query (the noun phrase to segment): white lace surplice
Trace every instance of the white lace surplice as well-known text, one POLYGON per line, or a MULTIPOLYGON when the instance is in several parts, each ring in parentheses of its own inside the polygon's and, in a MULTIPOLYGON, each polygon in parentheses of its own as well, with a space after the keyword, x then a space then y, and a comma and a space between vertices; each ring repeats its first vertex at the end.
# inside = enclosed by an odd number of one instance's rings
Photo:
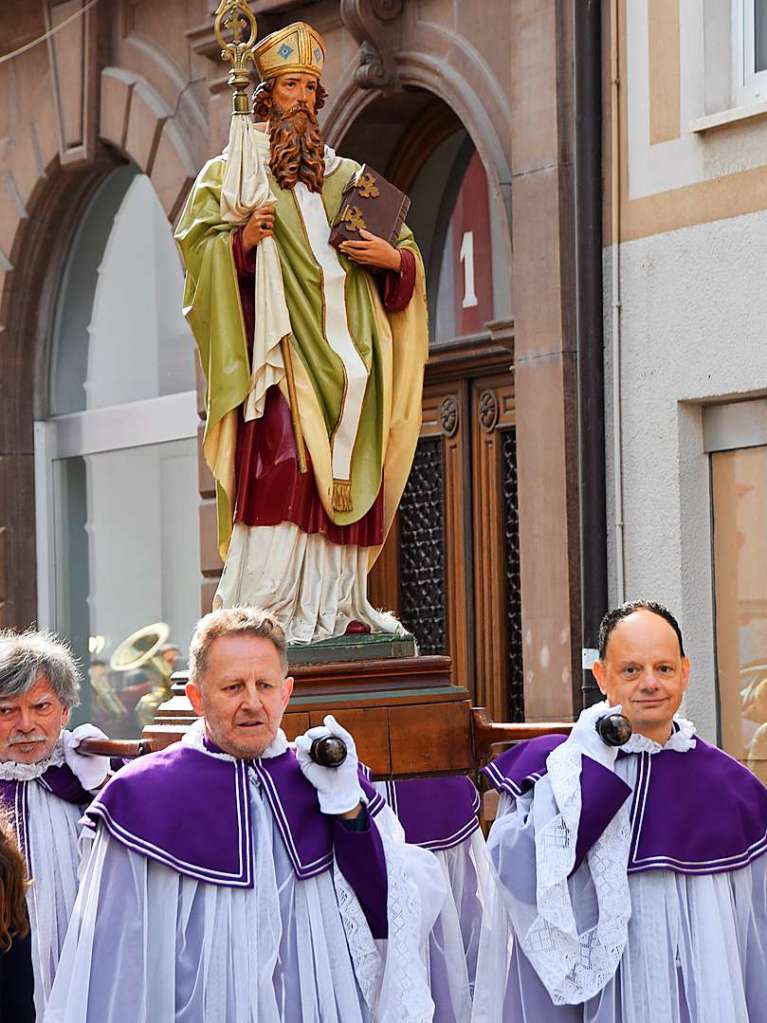
MULTIPOLYGON (((203 1020, 246 1023, 426 1023, 434 1017, 426 955, 427 937, 449 903, 439 866, 430 854, 396 841, 398 824, 388 808, 375 818, 386 849, 389 892, 389 940, 373 941, 356 897, 337 869, 303 881, 297 880, 268 806, 253 778, 251 788, 256 877, 252 890, 233 889, 196 881, 124 848, 100 827, 84 876, 45 1021, 54 1023, 199 1023, 203 1020)), ((461 1023, 469 1018, 466 1002, 453 1015, 461 1023)), ((446 967, 460 973, 461 960, 446 967)))
MULTIPOLYGON (((568 841, 568 855, 554 837, 565 826, 575 836, 580 812, 579 770, 570 761, 573 752, 563 744, 555 750, 553 779, 547 774, 525 795, 515 800, 504 794, 487 846, 497 882, 489 896, 483 928, 473 1018, 474 1023, 704 1023, 754 1023, 767 1017, 767 855, 740 870, 713 875, 683 875, 664 870, 627 875, 629 799, 576 872, 568 879, 574 858, 575 840, 568 841), (568 768, 578 785, 566 783, 557 768, 568 768)), ((632 756, 616 761, 616 774, 634 788, 639 758, 632 756)), ((667 744, 682 753, 695 742, 684 723, 667 744)), ((657 752, 660 747, 636 735, 627 752, 657 752)))
POLYGON ((26 790, 26 832, 22 839, 26 846, 27 861, 32 883, 28 890, 27 901, 31 932, 36 1017, 42 1019, 46 1001, 52 986, 78 886, 78 821, 81 815, 80 808, 54 795, 37 780, 51 766, 61 766, 64 762, 63 748, 58 743, 51 757, 37 764, 0 763, 0 778, 18 781, 26 790))

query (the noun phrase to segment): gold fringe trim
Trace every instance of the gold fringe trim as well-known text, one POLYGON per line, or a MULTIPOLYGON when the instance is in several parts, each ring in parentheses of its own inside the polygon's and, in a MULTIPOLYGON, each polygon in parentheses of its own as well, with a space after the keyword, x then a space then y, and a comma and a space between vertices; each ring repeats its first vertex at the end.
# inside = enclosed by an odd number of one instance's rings
POLYGON ((351 480, 339 480, 334 478, 332 492, 332 507, 335 511, 348 512, 352 511, 352 503, 351 480))

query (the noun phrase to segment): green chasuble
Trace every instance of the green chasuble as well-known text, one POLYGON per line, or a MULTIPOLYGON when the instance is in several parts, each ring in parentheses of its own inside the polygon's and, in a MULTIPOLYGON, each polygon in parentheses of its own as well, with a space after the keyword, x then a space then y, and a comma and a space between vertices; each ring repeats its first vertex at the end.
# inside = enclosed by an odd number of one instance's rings
MULTIPOLYGON (((276 200, 274 238, 278 250, 291 329, 289 339, 296 382, 299 417, 321 500, 330 519, 341 526, 356 522, 366 514, 384 485, 384 529, 389 529, 408 476, 420 429, 422 378, 428 347, 425 283, 421 258, 409 228, 403 227, 397 245, 411 249, 416 256, 417 276, 413 299, 402 313, 386 314, 371 274, 339 253, 328 255, 316 241, 320 233, 326 242, 345 187, 360 165, 326 152, 327 171, 321 197, 326 223, 318 224, 316 203, 307 193, 281 189, 270 175, 269 183, 276 200), (342 511, 334 499, 334 479, 337 493, 339 477, 350 481, 351 500, 342 511)), ((219 546, 224 558, 231 533, 235 489, 234 462, 238 419, 251 387, 251 371, 231 242, 235 224, 222 221, 220 203, 227 158, 220 156, 207 163, 198 175, 175 232, 186 268, 184 310, 195 336, 207 385, 204 454, 217 482, 219 546)), ((268 156, 268 141, 264 135, 265 160, 268 156)), ((279 386, 288 400, 285 380, 279 386)))

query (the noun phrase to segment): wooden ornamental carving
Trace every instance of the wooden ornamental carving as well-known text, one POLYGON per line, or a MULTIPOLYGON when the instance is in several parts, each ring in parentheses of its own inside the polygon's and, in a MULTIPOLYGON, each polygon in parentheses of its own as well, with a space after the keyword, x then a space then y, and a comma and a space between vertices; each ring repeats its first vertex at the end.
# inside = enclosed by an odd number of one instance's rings
POLYGON ((495 392, 491 390, 485 390, 480 396, 478 413, 480 422, 482 429, 488 432, 492 431, 497 425, 499 414, 499 410, 497 398, 495 392))
POLYGON ((445 437, 453 437, 458 430, 459 422, 458 407, 455 399, 451 394, 443 399, 439 410, 440 420, 445 437))

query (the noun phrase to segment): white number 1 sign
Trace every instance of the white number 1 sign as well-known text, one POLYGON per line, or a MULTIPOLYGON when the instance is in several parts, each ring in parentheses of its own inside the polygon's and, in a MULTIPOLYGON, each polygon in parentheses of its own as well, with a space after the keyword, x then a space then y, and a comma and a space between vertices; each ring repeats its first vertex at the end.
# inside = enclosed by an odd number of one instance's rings
POLYGON ((462 303, 462 309, 472 308, 478 306, 478 300, 475 289, 474 258, 474 231, 466 231, 463 235, 459 256, 459 260, 463 263, 464 275, 464 293, 462 303))

